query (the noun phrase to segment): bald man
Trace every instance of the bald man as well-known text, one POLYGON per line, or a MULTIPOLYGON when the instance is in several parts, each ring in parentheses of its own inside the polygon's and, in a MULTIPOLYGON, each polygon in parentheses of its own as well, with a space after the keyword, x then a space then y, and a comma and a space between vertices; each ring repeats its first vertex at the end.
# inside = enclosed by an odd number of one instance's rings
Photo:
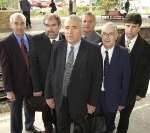
POLYGON ((33 127, 34 117, 34 111, 31 110, 28 106, 27 102, 27 98, 32 95, 33 91, 31 79, 29 72, 28 55, 28 54, 30 47, 31 41, 31 37, 25 33, 26 21, 26 20, 25 16, 20 13, 15 13, 10 16, 10 24, 12 31, 12 33, 7 37, 0 42, 0 61, 2 68, 3 77, 5 90, 6 90, 7 97, 10 102, 11 118, 11 133, 22 133, 23 126, 22 123, 22 111, 23 103, 24 101, 25 115, 25 129, 32 132, 37 133, 38 131, 33 127))
POLYGON ((78 123, 84 120, 84 118, 87 113, 91 114, 95 112, 98 93, 100 89, 101 84, 102 80, 102 66, 101 59, 99 55, 99 49, 98 45, 92 44, 82 39, 81 38, 81 21, 79 17, 75 15, 70 15, 65 21, 64 26, 64 30, 66 41, 61 41, 55 44, 55 49, 52 54, 50 62, 49 67, 47 78, 45 94, 47 103, 50 108, 56 108, 57 113, 58 129, 58 133, 70 133, 70 126, 71 122, 78 123))
POLYGON ((118 45, 116 45, 117 35, 118 37, 117 27, 113 24, 115 23, 107 22, 102 28, 101 36, 102 36, 101 54, 103 59, 103 80, 101 90, 101 94, 98 103, 97 111, 103 112, 106 119, 107 130, 106 133, 112 133, 115 128, 115 124, 114 124, 116 112, 121 110, 124 109, 126 97, 127 96, 129 80, 130 71, 129 62, 129 57, 128 50, 118 45))

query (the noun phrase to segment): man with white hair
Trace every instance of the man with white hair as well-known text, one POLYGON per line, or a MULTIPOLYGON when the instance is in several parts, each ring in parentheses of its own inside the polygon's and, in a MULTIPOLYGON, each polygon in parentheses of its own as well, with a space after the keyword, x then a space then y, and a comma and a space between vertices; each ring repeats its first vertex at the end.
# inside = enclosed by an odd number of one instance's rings
POLYGON ((15 13, 10 16, 10 24, 12 31, 12 33, 7 37, 0 41, 0 61, 2 69, 4 84, 8 100, 10 101, 11 119, 11 133, 22 133, 23 126, 22 125, 22 109, 23 103, 24 101, 25 115, 25 129, 34 133, 38 132, 33 126, 35 112, 34 112, 29 108, 27 103, 26 100, 29 96, 32 96, 33 91, 32 84, 29 71, 28 54, 30 48, 31 38, 30 36, 25 33, 26 21, 26 20, 25 16, 20 13, 15 13))
POLYGON ((109 22, 104 25, 103 25, 101 34, 102 38, 101 53, 103 60, 103 81, 101 89, 101 94, 98 102, 97 111, 100 112, 104 113, 104 115, 106 119, 106 124, 107 128, 106 129, 106 133, 112 133, 115 128, 115 124, 114 124, 116 112, 121 110, 124 109, 125 105, 126 98, 128 90, 129 78, 130 72, 129 61, 129 57, 128 50, 118 45, 116 45, 117 35, 118 37, 117 27, 111 22, 109 22))
POLYGON ((70 133, 70 126, 71 122, 77 123, 84 124, 83 121, 86 115, 94 113, 96 109, 96 104, 97 100, 98 92, 100 88, 102 79, 102 66, 101 59, 99 55, 99 46, 92 44, 81 38, 81 19, 75 15, 71 15, 65 20, 64 25, 64 31, 66 40, 57 42, 55 44, 55 48, 52 52, 48 71, 47 76, 45 92, 45 95, 47 103, 50 108, 56 108, 57 115, 58 129, 58 133, 70 133))

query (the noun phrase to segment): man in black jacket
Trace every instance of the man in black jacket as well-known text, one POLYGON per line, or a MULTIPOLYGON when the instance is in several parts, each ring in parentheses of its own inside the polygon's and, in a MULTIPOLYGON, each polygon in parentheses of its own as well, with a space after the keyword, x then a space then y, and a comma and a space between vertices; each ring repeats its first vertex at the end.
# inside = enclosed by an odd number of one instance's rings
POLYGON ((126 107, 120 113, 120 117, 119 124, 117 129, 117 133, 127 133, 129 123, 129 119, 132 111, 134 107, 136 101, 138 101, 145 97, 148 87, 149 80, 150 66, 150 45, 141 37, 139 33, 141 24, 142 24, 142 19, 140 14, 136 13, 132 13, 127 15, 124 21, 125 21, 125 32, 121 37, 118 42, 118 44, 128 48, 130 55, 130 63, 131 71, 128 96, 127 95, 126 107))
MULTIPOLYGON (((43 93, 45 89, 45 82, 47 71, 48 66, 50 58, 51 52, 52 47, 54 47, 56 41, 60 40, 65 39, 64 35, 60 33, 59 32, 59 31, 61 27, 61 21, 59 16, 55 14, 49 14, 44 17, 43 23, 45 28, 45 32, 37 35, 33 36, 33 45, 31 45, 30 58, 31 74, 33 82, 33 88, 34 92, 33 94, 35 97, 41 97, 41 98, 42 99, 38 101, 40 103, 37 103, 42 110, 42 115, 44 124, 46 131, 46 133, 51 133, 53 120, 56 116, 52 116, 51 111, 44 100, 42 100, 44 97, 42 97, 44 93, 43 93), (44 101, 45 103, 43 103, 44 101), (43 105, 45 106, 42 106, 43 105)), ((55 121, 54 123, 56 124, 55 121)), ((53 115, 55 115, 54 113, 53 115)))

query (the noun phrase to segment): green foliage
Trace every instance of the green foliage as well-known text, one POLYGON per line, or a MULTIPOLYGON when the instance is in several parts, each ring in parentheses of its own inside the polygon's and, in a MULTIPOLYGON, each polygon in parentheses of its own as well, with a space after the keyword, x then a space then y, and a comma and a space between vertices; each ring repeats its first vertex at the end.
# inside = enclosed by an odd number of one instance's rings
POLYGON ((101 0, 100 3, 100 4, 105 11, 106 9, 106 11, 113 8, 117 7, 119 3, 119 0, 101 0))
POLYGON ((4 6, 2 5, 6 4, 7 1, 5 0, 0 0, 0 6, 4 6))

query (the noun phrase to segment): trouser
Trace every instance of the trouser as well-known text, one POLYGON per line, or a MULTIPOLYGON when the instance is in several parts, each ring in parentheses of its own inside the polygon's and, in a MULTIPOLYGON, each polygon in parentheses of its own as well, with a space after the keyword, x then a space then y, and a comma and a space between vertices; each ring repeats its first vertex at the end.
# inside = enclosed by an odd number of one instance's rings
POLYGON ((31 109, 35 111, 39 111, 42 112, 42 117, 45 129, 48 133, 51 133, 53 129, 52 124, 52 122, 55 126, 56 133, 57 131, 57 126, 56 122, 57 124, 56 118, 56 114, 55 110, 51 110, 47 104, 45 100, 44 96, 39 96, 41 97, 32 97, 28 98, 28 104, 31 109))
POLYGON ((135 104, 136 98, 136 97, 131 100, 129 101, 128 102, 126 106, 125 109, 123 109, 120 113, 120 117, 117 129, 117 133, 127 133, 128 128, 129 124, 129 120, 130 116, 135 104))
POLYGON ((23 13, 26 18, 26 26, 31 26, 30 13, 30 11, 23 11, 23 13))
POLYGON ((106 97, 105 99, 106 92, 101 92, 99 95, 98 101, 97 104, 97 111, 96 112, 104 115, 106 122, 106 133, 111 133, 115 128, 115 120, 116 112, 118 111, 114 112, 109 112, 106 106, 106 101, 105 103, 106 99, 105 101, 106 97))
MULTIPOLYGON (((57 112, 57 117, 58 129, 58 133, 70 133, 71 127, 71 123, 74 122, 75 126, 74 124, 74 128, 76 128, 76 123, 81 123, 81 121, 83 122, 85 114, 80 115, 82 114, 80 114, 72 116, 71 115, 69 109, 68 99, 67 97, 63 97, 62 103, 60 108, 57 112)), ((73 131, 73 133, 77 133, 75 132, 73 131)))
POLYGON ((33 126, 35 116, 35 112, 29 109, 27 104, 29 104, 26 101, 27 99, 28 98, 20 95, 16 95, 16 100, 10 103, 11 119, 11 133, 22 133, 23 126, 22 121, 22 113, 23 101, 24 103, 25 119, 25 127, 26 129, 34 127, 33 126))

